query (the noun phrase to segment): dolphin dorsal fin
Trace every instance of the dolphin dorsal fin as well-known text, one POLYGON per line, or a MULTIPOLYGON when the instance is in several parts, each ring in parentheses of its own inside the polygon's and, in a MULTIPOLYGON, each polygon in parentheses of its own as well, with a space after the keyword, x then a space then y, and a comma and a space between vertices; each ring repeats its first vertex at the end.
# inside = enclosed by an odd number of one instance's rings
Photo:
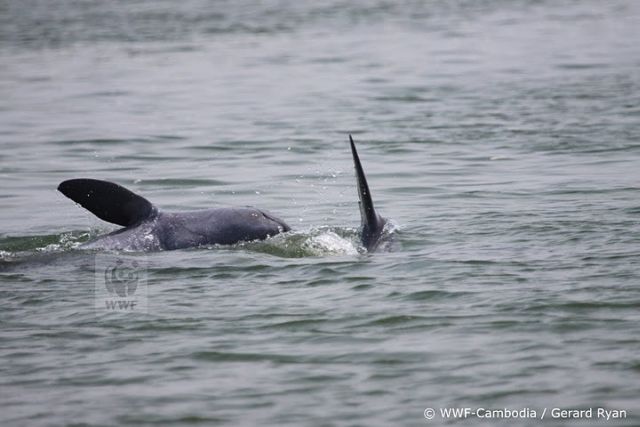
POLYGON ((385 222, 383 218, 379 216, 375 210, 366 177, 359 158, 352 136, 349 135, 350 142, 356 174, 360 210, 361 214, 362 236, 362 244, 369 250, 373 250, 377 246, 378 240, 382 232, 385 222))
POLYGON ((152 216, 156 211, 153 205, 146 199, 115 183, 100 180, 80 178, 63 181, 57 188, 66 196, 86 209, 101 219, 105 221, 127 227, 142 221, 152 216))

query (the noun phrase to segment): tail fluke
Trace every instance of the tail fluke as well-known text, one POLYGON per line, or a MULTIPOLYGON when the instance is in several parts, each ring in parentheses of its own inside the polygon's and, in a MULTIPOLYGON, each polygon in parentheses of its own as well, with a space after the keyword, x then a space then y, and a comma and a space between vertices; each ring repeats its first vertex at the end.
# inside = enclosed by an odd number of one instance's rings
POLYGON ((91 212, 102 220, 127 227, 149 218, 157 211, 150 202, 144 198, 117 184, 106 181, 91 179, 73 179, 62 182, 57 189, 72 200, 91 212))
POLYGON ((356 174, 361 216, 362 234, 362 244, 369 252, 376 248, 386 222, 385 219, 378 215, 375 211, 370 191, 353 139, 349 134, 351 148, 356 174))

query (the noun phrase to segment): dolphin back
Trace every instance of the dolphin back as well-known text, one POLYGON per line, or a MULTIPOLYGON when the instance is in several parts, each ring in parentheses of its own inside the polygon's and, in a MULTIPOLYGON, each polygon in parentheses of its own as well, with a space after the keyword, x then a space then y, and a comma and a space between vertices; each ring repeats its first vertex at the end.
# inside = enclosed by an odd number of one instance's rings
POLYGON ((153 216, 158 210, 146 199, 115 183, 100 180, 81 178, 67 180, 58 185, 58 190, 70 199, 79 204, 99 218, 105 221, 126 227, 139 223, 153 216))
POLYGON ((375 210, 370 191, 352 136, 349 135, 352 154, 355 168, 361 216, 362 238, 362 245, 369 251, 373 251, 377 246, 383 231, 386 220, 379 215, 375 210))

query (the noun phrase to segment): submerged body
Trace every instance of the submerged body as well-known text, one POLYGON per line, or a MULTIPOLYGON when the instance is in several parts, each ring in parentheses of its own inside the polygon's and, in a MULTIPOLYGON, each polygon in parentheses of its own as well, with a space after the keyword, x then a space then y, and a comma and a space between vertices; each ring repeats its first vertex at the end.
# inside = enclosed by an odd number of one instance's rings
POLYGON ((83 245, 83 248, 92 249, 143 251, 170 250, 217 244, 225 245, 245 241, 261 240, 291 230, 286 223, 258 209, 248 207, 246 208, 220 208, 178 213, 169 213, 161 212, 133 227, 124 228, 96 239, 83 245))
MULTIPOLYGON (((125 227, 82 245, 88 249, 147 251, 170 250, 218 244, 226 245, 247 241, 262 240, 290 230, 289 226, 283 221, 266 212, 252 207, 238 208, 220 208, 186 212, 170 213, 161 211, 144 198, 117 184, 106 181, 81 178, 62 182, 58 188, 63 194, 105 221, 125 227)), ((376 250, 380 241, 386 220, 378 215, 375 211, 367 182, 354 143, 350 136, 352 153, 355 165, 362 223, 362 244, 369 251, 376 250)))

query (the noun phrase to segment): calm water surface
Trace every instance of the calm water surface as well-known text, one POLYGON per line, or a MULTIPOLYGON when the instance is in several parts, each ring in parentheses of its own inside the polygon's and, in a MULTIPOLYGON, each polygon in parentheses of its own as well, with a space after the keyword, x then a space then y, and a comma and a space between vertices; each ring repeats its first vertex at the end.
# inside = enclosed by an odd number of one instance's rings
POLYGON ((424 418, 424 408, 462 407, 543 411, 545 407, 626 409, 627 419, 517 419, 500 422, 505 425, 640 425, 640 1, 428 1, 424 2, 272 1, 0 1, 0 419, 2 425, 272 425, 347 426, 494 425, 497 420, 424 418), (60 180, 87 176, 119 182, 168 211, 251 204, 271 211, 291 224, 295 232, 260 243, 144 254, 97 253, 78 249, 77 245, 114 228, 74 205, 55 190, 60 180), (387 252, 365 254, 357 245, 359 215, 347 134, 355 136, 378 210, 395 223, 394 244, 387 252), (107 273, 120 266, 137 275, 138 295, 146 296, 146 310, 110 312, 100 304, 107 273))

